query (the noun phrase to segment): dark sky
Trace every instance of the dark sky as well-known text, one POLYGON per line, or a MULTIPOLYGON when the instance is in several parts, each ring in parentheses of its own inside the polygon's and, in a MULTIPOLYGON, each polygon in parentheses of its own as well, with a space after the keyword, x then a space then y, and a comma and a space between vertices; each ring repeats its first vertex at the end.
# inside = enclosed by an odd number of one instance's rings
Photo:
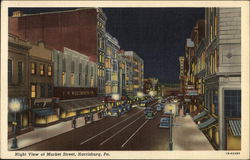
MULTIPOLYGON (((108 19, 106 29, 111 35, 117 38, 122 49, 135 51, 144 61, 145 69, 145 73, 144 77, 155 77, 159 78, 160 82, 171 83, 179 83, 178 77, 179 75, 179 64, 178 57, 184 55, 185 40, 190 37, 191 31, 198 19, 204 19, 204 8, 105 8, 104 11, 108 19)), ((11 8, 9 11, 9 16, 15 10, 22 10, 25 14, 34 13, 38 13, 52 11, 67 10, 64 8, 42 8, 31 9, 25 8, 11 8)), ((70 10, 74 8, 66 8, 70 10)))

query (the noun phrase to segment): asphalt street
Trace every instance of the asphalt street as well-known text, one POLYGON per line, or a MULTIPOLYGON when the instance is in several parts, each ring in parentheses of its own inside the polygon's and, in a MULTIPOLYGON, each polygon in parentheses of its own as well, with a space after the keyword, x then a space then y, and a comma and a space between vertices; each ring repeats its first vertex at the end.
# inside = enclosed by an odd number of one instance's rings
POLYGON ((145 117, 143 108, 133 108, 131 111, 119 117, 108 117, 90 124, 84 126, 65 133, 57 136, 27 147, 21 150, 37 150, 41 151, 62 150, 60 151, 67 150, 133 150, 131 151, 140 150, 168 150, 169 133, 169 129, 163 129, 159 128, 160 117, 162 113, 157 112, 154 107, 155 117, 151 120, 147 120, 145 117))

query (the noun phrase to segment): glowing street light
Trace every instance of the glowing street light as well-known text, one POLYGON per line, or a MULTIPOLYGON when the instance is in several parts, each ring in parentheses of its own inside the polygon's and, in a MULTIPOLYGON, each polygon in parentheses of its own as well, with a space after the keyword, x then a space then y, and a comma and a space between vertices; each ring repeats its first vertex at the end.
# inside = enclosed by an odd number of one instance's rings
MULTIPOLYGON (((116 102, 116 101, 120 99, 120 95, 118 94, 112 94, 112 99, 116 100, 115 101, 115 107, 117 107, 116 102)), ((119 111, 117 114, 118 118, 119 116, 119 111)))
POLYGON ((144 93, 142 92, 137 92, 137 97, 141 98, 144 97, 144 93))
POLYGON ((17 144, 16 131, 17 122, 16 113, 20 111, 20 103, 17 99, 13 99, 10 103, 9 106, 10 110, 15 113, 15 121, 13 122, 12 123, 14 127, 14 131, 12 132, 14 132, 14 136, 13 141, 11 148, 16 149, 14 148, 18 148, 17 144))
POLYGON ((155 94, 155 91, 150 91, 149 94, 152 98, 155 94))

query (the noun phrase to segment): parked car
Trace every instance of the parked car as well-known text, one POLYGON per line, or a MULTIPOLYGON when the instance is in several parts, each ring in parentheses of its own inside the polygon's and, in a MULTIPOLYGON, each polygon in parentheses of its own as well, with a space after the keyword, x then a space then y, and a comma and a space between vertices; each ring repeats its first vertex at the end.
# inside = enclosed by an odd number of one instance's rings
POLYGON ((156 108, 157 111, 162 111, 162 109, 163 109, 161 105, 157 105, 156 108))
POLYGON ((160 120, 159 128, 170 128, 170 117, 162 117, 160 120))
POLYGON ((148 111, 145 115, 146 119, 154 119, 154 112, 152 111, 148 111))
POLYGON ((113 116, 118 117, 119 116, 119 112, 117 106, 116 108, 112 108, 111 112, 109 112, 110 116, 113 116))
POLYGON ((151 107, 146 107, 144 110, 144 114, 148 114, 146 113, 149 112, 153 111, 151 107))

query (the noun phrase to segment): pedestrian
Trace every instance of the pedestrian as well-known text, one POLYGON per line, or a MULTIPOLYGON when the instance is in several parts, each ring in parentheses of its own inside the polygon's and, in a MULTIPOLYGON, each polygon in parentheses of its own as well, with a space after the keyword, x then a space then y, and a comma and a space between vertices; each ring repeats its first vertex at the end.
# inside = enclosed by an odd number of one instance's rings
POLYGON ((72 128, 76 128, 76 119, 77 118, 73 117, 72 122, 72 128))

